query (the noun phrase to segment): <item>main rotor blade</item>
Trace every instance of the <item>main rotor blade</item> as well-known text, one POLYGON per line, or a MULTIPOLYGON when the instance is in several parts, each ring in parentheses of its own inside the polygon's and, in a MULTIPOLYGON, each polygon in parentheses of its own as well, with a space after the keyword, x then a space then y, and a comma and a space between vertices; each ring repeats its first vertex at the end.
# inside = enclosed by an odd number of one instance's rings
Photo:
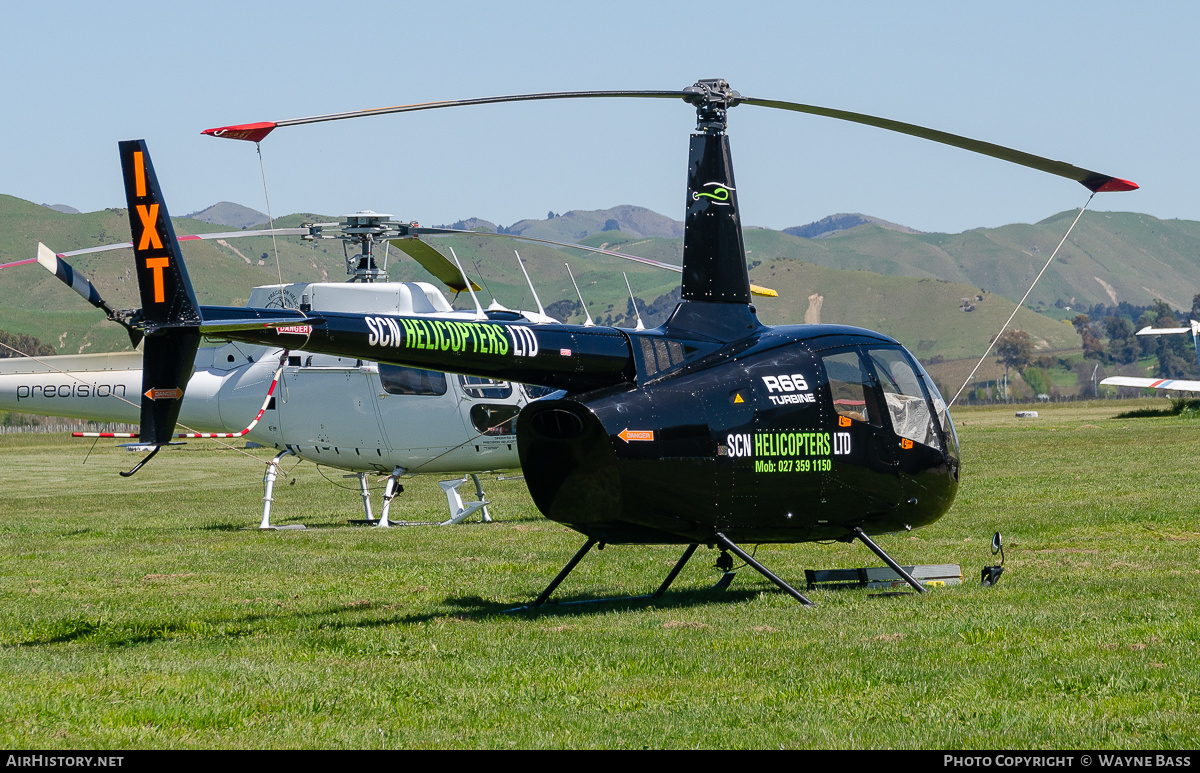
POLYGON ((867 125, 960 148, 1077 181, 1093 192, 1109 192, 1134 190, 1140 188, 1136 183, 998 145, 908 123, 847 111, 784 101, 741 97, 741 103, 816 115, 867 125))
MULTIPOLYGON (((278 236, 307 235, 310 231, 306 228, 289 228, 285 229, 267 229, 251 231, 242 231, 188 235, 177 236, 177 242, 184 242, 198 240, 212 240, 274 235, 278 236)), ((90 248, 86 248, 62 253, 58 253, 59 257, 68 257, 114 250, 133 248, 132 242, 122 242, 90 248)))
POLYGON ((682 91, 627 91, 585 91, 555 92, 489 97, 460 100, 451 100, 360 110, 273 122, 259 122, 206 129, 201 133, 209 136, 258 142, 278 127, 348 119, 369 116, 463 106, 511 102, 587 98, 687 98, 689 93, 682 91))
MULTIPOLYGON (((1139 187, 1136 183, 1002 146, 907 123, 854 112, 786 101, 745 97, 730 90, 724 107, 731 108, 741 103, 827 117, 872 126, 953 146, 1077 181, 1094 192, 1129 191, 1139 187)), ((583 98, 678 98, 700 107, 704 96, 692 86, 693 91, 582 91, 541 93, 443 101, 361 110, 273 122, 262 122, 227 126, 204 130, 205 135, 258 142, 279 127, 378 115, 461 106, 526 101, 583 98)))
MULTIPOLYGON (((414 238, 388 240, 391 244, 411 257, 435 277, 457 293, 467 291, 467 284, 463 282, 463 277, 458 268, 439 252, 426 243, 414 238)), ((483 289, 471 279, 470 284, 471 289, 479 292, 483 289)))
MULTIPOLYGON (((420 227, 409 228, 410 233, 433 235, 455 235, 497 237, 544 244, 560 247, 577 249, 624 259, 679 273, 683 270, 681 266, 605 249, 576 244, 524 236, 515 234, 504 234, 492 232, 455 229, 420 227)), ((767 297, 779 297, 776 290, 751 284, 751 294, 767 297)))

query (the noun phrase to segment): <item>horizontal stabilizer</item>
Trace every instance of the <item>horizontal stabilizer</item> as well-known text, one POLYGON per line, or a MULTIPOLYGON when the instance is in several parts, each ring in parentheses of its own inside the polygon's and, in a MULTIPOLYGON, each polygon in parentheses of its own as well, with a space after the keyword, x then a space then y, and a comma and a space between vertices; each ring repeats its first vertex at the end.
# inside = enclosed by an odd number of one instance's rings
POLYGON ((1117 376, 1107 378, 1101 381, 1100 385, 1164 389, 1178 391, 1200 392, 1200 381, 1173 379, 1161 379, 1117 376))
POLYGON ((1192 332, 1192 328, 1143 328, 1137 332, 1139 336, 1156 336, 1169 335, 1173 332, 1192 332))
POLYGON ((1153 328, 1148 326, 1136 332, 1138 336, 1146 335, 1183 334, 1193 332, 1200 328, 1200 324, 1192 320, 1191 327, 1165 328, 1153 328))

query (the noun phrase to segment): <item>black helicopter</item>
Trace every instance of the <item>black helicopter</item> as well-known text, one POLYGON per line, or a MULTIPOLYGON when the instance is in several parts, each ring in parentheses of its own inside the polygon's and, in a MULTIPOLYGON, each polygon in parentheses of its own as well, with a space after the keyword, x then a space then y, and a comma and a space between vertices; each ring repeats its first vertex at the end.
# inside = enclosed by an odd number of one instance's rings
MULTIPOLYGON (((587 536, 586 543, 535 601, 539 606, 593 546, 611 544, 686 544, 686 551, 654 595, 664 592, 700 544, 720 549, 718 566, 731 567, 733 553, 805 605, 810 601, 740 548, 740 544, 860 539, 919 591, 925 590, 869 538, 931 524, 949 510, 959 485, 959 447, 946 402, 916 359, 895 340, 878 332, 842 325, 765 326, 758 320, 751 294, 726 125, 728 108, 743 104, 809 113, 866 124, 955 146, 1076 180, 1094 192, 1136 189, 1134 183, 988 143, 881 118, 789 102, 743 97, 721 80, 703 80, 680 91, 563 92, 440 102, 205 130, 208 135, 258 142, 275 127, 395 112, 524 100, 600 97, 681 98, 698 111, 689 153, 681 302, 662 326, 646 331, 562 324, 533 324, 511 312, 479 312, 474 322, 453 322, 297 309, 199 307, 143 140, 120 142, 142 309, 108 315, 146 338, 141 442, 159 446, 169 441, 200 336, 277 345, 283 338, 308 351, 541 385, 563 391, 524 407, 515 425, 520 457, 531 496, 542 514, 587 536)), ((404 237, 464 232, 412 226, 404 237)), ((71 271, 64 263, 58 275, 71 284, 71 271)))

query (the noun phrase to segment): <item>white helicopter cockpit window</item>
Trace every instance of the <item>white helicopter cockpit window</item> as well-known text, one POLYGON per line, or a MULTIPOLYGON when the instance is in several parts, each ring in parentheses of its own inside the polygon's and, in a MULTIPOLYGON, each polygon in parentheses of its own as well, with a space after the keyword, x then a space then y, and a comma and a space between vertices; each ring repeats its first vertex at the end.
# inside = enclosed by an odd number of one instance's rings
POLYGON ((849 350, 821 356, 826 373, 835 411, 840 415, 856 421, 864 421, 876 426, 882 426, 876 394, 871 377, 864 367, 857 351, 849 350))
POLYGON ((512 393, 512 387, 511 383, 483 377, 469 376, 459 376, 461 388, 468 397, 484 399, 504 399, 510 397, 512 393))
POLYGON ((899 436, 941 450, 941 443, 929 404, 919 378, 912 365, 900 350, 892 349, 870 349, 867 353, 876 372, 884 394, 884 398, 894 430, 899 436))
POLYGON ((386 393, 396 395, 416 395, 437 396, 447 394, 447 384, 445 374, 441 372, 379 363, 379 377, 386 393))

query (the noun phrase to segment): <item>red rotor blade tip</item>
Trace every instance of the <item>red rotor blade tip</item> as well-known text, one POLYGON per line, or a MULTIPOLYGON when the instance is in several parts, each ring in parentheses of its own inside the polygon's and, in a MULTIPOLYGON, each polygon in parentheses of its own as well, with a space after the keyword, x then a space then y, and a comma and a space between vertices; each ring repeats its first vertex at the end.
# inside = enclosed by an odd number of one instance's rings
POLYGON ((1095 190, 1095 192, 1112 192, 1129 191, 1139 189, 1139 185, 1131 181, 1114 177, 1109 180, 1095 190))
POLYGON ((273 122, 260 122, 222 127, 203 130, 202 134, 216 137, 257 142, 264 138, 278 125, 273 122))

